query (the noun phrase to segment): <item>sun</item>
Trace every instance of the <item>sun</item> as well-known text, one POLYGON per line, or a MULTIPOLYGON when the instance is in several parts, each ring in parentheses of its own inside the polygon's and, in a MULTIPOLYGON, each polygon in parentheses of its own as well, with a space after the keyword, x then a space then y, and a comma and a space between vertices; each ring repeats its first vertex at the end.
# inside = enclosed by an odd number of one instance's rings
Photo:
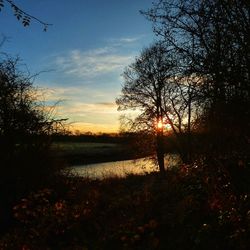
POLYGON ((162 121, 158 121, 157 125, 157 129, 162 129, 163 128, 163 124, 162 121))
POLYGON ((157 130, 162 130, 162 129, 166 131, 170 131, 172 127, 171 126, 170 124, 166 122, 166 123, 161 120, 157 121, 159 122, 156 122, 155 126, 157 130))

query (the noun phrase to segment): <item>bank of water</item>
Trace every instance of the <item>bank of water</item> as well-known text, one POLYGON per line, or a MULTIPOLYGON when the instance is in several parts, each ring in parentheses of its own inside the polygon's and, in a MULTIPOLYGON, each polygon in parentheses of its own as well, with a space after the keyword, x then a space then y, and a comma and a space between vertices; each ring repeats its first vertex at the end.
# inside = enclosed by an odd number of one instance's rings
MULTIPOLYGON (((123 177, 129 174, 143 174, 153 172, 158 170, 155 160, 148 158, 140 158, 142 159, 130 160, 118 161, 101 163, 81 165, 74 166, 70 167, 70 172, 74 175, 93 178, 102 178, 116 176, 123 177)), ((177 166, 180 162, 178 155, 171 154, 165 157, 165 166, 170 167, 177 166)))

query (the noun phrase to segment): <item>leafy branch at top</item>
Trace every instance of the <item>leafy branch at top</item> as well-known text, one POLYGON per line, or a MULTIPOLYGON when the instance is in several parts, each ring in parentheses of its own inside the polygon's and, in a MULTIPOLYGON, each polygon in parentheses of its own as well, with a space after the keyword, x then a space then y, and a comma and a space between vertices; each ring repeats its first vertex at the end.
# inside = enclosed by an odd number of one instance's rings
POLYGON ((43 26, 43 30, 46 31, 47 31, 49 25, 50 27, 52 24, 47 23, 41 20, 34 16, 29 14, 16 5, 12 0, 0 0, 0 12, 4 6, 5 2, 6 2, 10 5, 12 9, 14 14, 18 20, 19 21, 21 21, 24 27, 26 27, 30 25, 31 20, 34 20, 41 24, 43 26))

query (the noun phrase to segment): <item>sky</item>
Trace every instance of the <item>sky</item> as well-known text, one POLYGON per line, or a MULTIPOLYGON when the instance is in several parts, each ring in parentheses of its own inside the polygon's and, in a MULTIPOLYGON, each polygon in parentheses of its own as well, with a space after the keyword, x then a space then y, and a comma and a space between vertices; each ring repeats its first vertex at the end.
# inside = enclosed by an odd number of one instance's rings
POLYGON ((8 37, 8 41, 1 47, 1 51, 8 53, 13 56, 18 55, 27 66, 31 73, 41 72, 33 84, 47 93, 43 96, 49 106, 59 101, 56 111, 56 116, 68 118, 72 130, 78 129, 84 132, 119 132, 119 113, 114 99, 120 95, 123 81, 122 74, 124 68, 134 61, 135 57, 139 55, 141 50, 151 44, 154 39, 154 35, 152 31, 152 24, 141 15, 138 11, 149 9, 152 4, 152 0, 38 0, 15 0, 16 5, 30 14, 48 23, 52 23, 47 32, 43 32, 43 28, 39 23, 32 21, 30 27, 24 27, 17 20, 6 3, 0 14, 1 34, 8 37))

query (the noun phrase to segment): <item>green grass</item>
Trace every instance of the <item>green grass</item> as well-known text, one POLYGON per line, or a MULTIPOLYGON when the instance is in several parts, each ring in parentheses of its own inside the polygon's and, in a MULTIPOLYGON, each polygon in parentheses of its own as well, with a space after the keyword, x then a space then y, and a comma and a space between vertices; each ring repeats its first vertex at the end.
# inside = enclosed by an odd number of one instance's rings
POLYGON ((55 143, 52 145, 52 149, 55 150, 57 156, 63 158, 71 165, 80 164, 84 164, 102 162, 121 160, 132 159, 133 157, 133 152, 126 146, 122 144, 108 143, 102 143, 80 142, 81 143, 73 142, 65 142, 61 143, 55 143))
POLYGON ((72 142, 65 142, 63 143, 54 143, 52 146, 53 149, 57 150, 63 154, 69 155, 70 154, 91 154, 89 155, 96 154, 101 154, 109 152, 113 152, 118 151, 123 149, 123 146, 119 144, 109 143, 96 143, 86 142, 82 143, 72 142))

